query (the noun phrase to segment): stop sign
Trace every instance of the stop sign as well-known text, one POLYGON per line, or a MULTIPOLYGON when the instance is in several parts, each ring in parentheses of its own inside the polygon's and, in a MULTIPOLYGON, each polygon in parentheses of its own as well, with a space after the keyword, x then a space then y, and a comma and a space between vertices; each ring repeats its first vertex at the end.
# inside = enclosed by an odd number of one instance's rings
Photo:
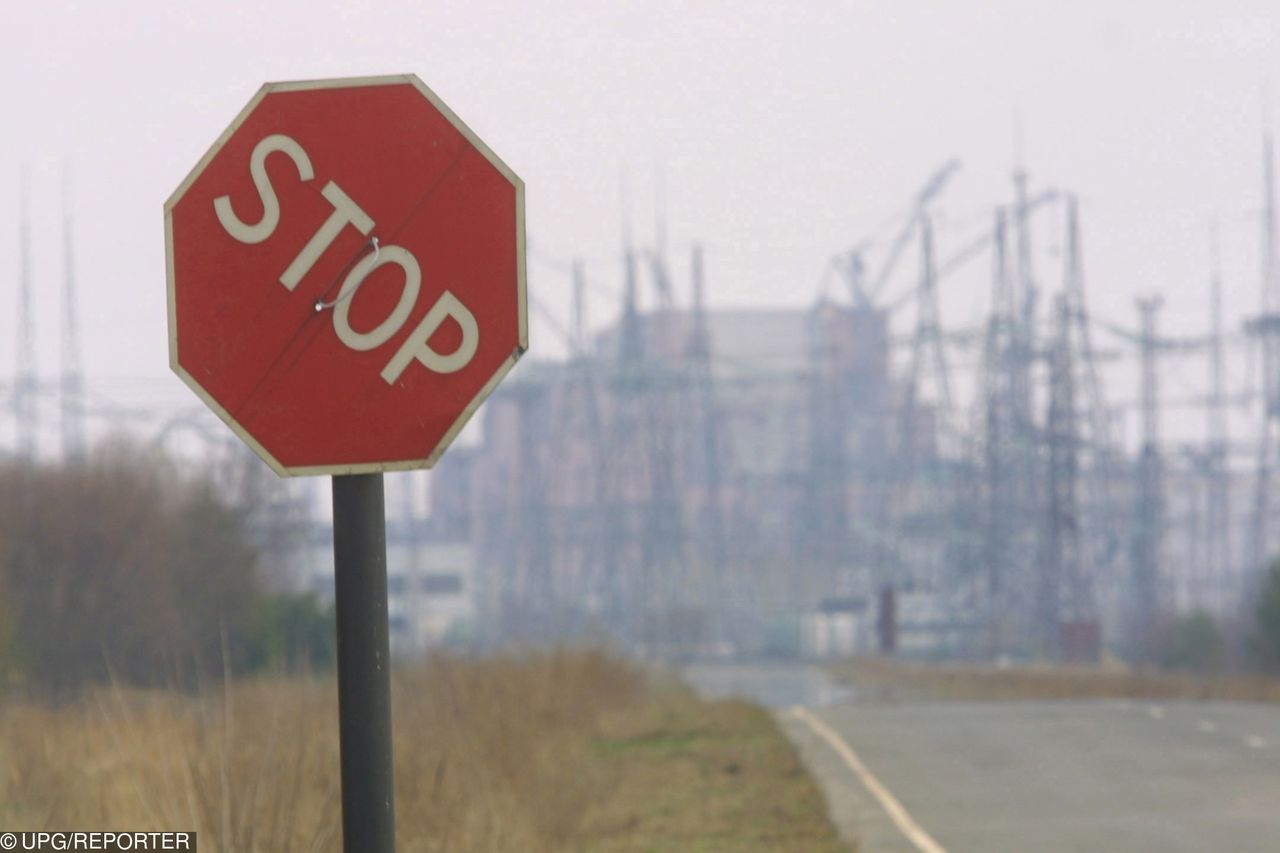
POLYGON ((165 204, 171 368, 279 474, 347 474, 430 467, 484 399, 527 348, 523 182, 414 75, 265 85, 194 168, 165 204))

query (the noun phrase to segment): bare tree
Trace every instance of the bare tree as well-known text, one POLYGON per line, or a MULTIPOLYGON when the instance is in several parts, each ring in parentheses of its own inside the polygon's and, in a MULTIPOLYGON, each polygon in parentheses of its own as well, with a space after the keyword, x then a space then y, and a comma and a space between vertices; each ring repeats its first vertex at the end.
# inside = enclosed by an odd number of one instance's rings
POLYGON ((234 638, 241 636, 253 608, 255 552, 244 531, 239 513, 222 501, 206 478, 182 473, 170 461, 147 454, 122 439, 106 443, 84 461, 54 467, 16 463, 0 468, 0 615, 0 666, 34 689, 57 694, 113 675, 135 683, 186 682, 202 671, 221 669, 225 653, 238 654, 234 638), (3 629, 9 625, 7 648, 3 629))

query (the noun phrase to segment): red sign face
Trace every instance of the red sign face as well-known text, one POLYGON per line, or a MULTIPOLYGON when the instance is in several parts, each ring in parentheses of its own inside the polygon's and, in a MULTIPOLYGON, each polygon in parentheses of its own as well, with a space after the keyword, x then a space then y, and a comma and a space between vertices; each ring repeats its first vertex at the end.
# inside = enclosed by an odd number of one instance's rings
POLYGON ((165 204, 171 366, 264 460, 280 474, 342 474, 429 467, 527 347, 523 183, 420 80, 409 76, 265 85, 165 204))

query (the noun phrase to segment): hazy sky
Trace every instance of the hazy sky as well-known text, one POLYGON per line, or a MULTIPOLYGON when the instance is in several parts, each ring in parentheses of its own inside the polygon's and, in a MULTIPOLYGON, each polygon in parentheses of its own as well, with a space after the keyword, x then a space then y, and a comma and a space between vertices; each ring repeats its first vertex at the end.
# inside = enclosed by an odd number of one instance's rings
MULTIPOLYGON (((849 3, 651 2, 192 3, 110 2, 12 4, 0 33, 0 71, 6 118, 0 134, 0 206, 0 301, 16 304, 18 177, 25 162, 32 173, 41 370, 56 371, 60 275, 60 172, 62 162, 72 163, 85 356, 91 375, 163 376, 167 371, 162 203, 263 81, 415 71, 527 181, 532 295, 561 318, 568 317, 568 280, 548 259, 585 258, 597 298, 590 311, 597 326, 617 309, 602 300, 618 291, 622 183, 626 186, 637 241, 652 242, 656 175, 663 175, 672 254, 680 258, 693 242, 705 243, 711 300, 720 304, 807 304, 830 257, 872 233, 949 157, 964 165, 938 207, 941 254, 978 228, 1010 193, 1017 123, 1032 185, 1068 188, 1081 194, 1088 280, 1096 310, 1125 325, 1135 325, 1134 294, 1165 293, 1167 328, 1192 332, 1204 321, 1208 220, 1219 216, 1232 321, 1257 306, 1261 142, 1268 77, 1280 84, 1280 3, 1151 2, 849 3)), ((944 321, 970 323, 985 305, 989 263, 984 259, 945 283, 944 321)), ((551 352, 555 338, 535 316, 533 346, 551 352)), ((1057 242, 1061 221, 1051 213, 1040 224, 1043 244, 1057 242)), ((14 347, 0 345, 0 376, 11 375, 14 347)), ((12 339, 13 310, 0 311, 0 341, 12 339)), ((893 291, 909 286, 916 260, 908 258, 893 291)), ((1057 266, 1041 270, 1047 288, 1061 277, 1057 266)))

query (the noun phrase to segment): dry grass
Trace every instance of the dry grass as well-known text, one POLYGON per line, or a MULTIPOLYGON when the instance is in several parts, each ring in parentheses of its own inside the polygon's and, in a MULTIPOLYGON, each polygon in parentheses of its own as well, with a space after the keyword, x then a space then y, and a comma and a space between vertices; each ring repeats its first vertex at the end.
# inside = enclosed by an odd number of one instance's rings
MULTIPOLYGON (((712 850, 839 849, 806 842, 831 837, 819 796, 767 714, 749 707, 701 703, 682 691, 657 687, 639 670, 602 654, 569 652, 478 661, 442 658, 397 675, 394 697, 398 848, 403 851, 712 850), (738 794, 730 783, 750 779, 738 794), (806 844, 784 843, 792 835, 806 844)), ((336 689, 331 679, 246 681, 196 697, 164 692, 104 690, 60 708, 17 702, 0 704, 0 825, 8 829, 195 829, 205 851, 323 851, 340 849, 336 689)))
POLYGON ((1212 678, 1181 674, 1131 671, 1122 667, 1048 667, 1026 666, 1005 668, 986 666, 921 664, 878 658, 861 658, 830 666, 831 671, 838 677, 859 685, 936 698, 966 700, 1052 700, 1093 698, 1218 700, 1280 702, 1280 682, 1260 677, 1230 676, 1212 678))

